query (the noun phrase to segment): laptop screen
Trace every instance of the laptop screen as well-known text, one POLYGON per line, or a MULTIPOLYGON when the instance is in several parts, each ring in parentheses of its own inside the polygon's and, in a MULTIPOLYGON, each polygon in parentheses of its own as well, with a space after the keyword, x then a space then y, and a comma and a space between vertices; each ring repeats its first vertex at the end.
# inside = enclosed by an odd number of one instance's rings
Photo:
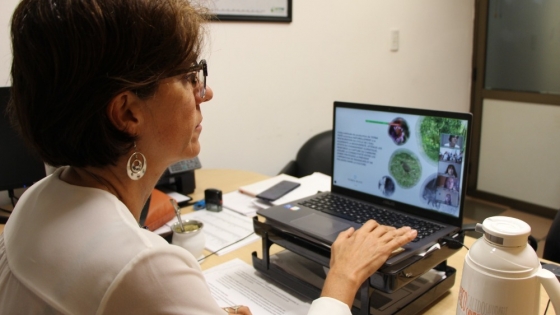
POLYGON ((438 216, 462 218, 462 208, 466 187, 466 159, 468 155, 471 118, 470 113, 459 113, 407 108, 335 102, 334 110, 333 141, 333 173, 332 178, 333 192, 337 189, 356 192, 361 195, 373 196, 376 200, 400 210, 417 213, 423 209, 438 216))

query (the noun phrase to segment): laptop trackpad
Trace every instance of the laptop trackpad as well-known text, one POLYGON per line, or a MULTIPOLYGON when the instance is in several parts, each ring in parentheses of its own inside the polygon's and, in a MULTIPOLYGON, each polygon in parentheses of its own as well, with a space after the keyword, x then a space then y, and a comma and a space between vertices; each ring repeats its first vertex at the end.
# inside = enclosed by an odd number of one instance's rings
POLYGON ((339 233, 343 230, 348 229, 351 225, 329 218, 315 214, 311 214, 291 221, 291 224, 299 228, 325 237, 335 233, 339 233))

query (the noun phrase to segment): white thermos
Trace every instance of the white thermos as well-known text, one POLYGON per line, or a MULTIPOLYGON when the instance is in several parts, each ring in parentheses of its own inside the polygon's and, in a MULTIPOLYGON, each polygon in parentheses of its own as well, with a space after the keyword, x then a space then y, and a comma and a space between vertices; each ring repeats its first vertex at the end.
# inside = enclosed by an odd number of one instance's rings
POLYGON ((506 315, 539 315, 540 295, 540 284, 544 286, 551 300, 557 315, 560 308, 560 284, 553 273, 542 268, 538 257, 534 250, 527 243, 531 230, 530 226, 522 220, 503 216, 496 216, 485 219, 482 224, 477 224, 476 230, 485 235, 476 241, 468 252, 465 258, 458 301, 456 310, 456 314, 467 315, 473 314, 478 315, 501 314, 506 315))

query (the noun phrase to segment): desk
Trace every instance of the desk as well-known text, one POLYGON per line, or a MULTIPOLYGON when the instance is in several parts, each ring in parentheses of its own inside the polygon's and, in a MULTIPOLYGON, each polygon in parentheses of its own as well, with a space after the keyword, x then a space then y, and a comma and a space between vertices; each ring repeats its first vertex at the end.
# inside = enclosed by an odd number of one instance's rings
MULTIPOLYGON (((195 192, 190 196, 196 201, 204 198, 204 189, 211 188, 221 189, 224 194, 235 190, 240 186, 250 184, 268 178, 269 176, 247 171, 224 169, 200 169, 195 171, 195 175, 196 187, 195 192)), ((453 287, 437 301, 420 314, 429 315, 455 314, 456 304, 461 278, 464 258, 468 250, 464 248, 448 259, 448 264, 457 270, 455 283, 453 287)), ((262 253, 261 240, 221 256, 214 255, 207 258, 201 265, 202 269, 207 269, 235 258, 239 258, 247 263, 252 264, 251 257, 251 253, 256 251, 259 257, 262 257, 262 253)), ((541 291, 541 308, 538 314, 543 314, 548 298, 543 288, 541 291)), ((467 236, 464 243, 469 247, 474 243, 475 239, 467 236)), ((271 249, 272 254, 283 249, 279 246, 273 245, 271 249)), ((193 211, 191 206, 182 209, 183 214, 193 211)), ((551 305, 548 310, 547 315, 556 315, 551 305)), ((0 225, 0 233, 3 229, 3 225, 0 225)))
MULTIPOLYGON (((224 194, 230 192, 237 190, 241 186, 257 182, 269 178, 269 176, 247 171, 234 170, 228 169, 197 169, 195 172, 195 179, 196 187, 194 193, 190 195, 195 202, 204 198, 204 190, 211 188, 220 189, 224 194)), ((203 270, 207 269, 236 258, 239 258, 252 265, 251 257, 251 253, 257 251, 260 255, 262 252, 261 240, 253 243, 231 252, 220 256, 213 255, 205 259, 201 266, 203 270)), ((181 209, 183 214, 193 211, 192 206, 181 209)), ((204 255, 211 254, 205 250, 204 255)), ((281 249, 276 247, 275 252, 281 249)))
MULTIPOLYGON (((212 170, 201 169, 195 171, 196 189, 192 196, 194 200, 203 199, 205 188, 214 188, 221 189, 224 194, 235 190, 240 186, 249 184, 269 177, 256 173, 244 171, 224 169, 212 170)), ((439 300, 434 303, 421 314, 428 315, 455 314, 457 300, 461 279, 464 260, 467 250, 464 248, 448 259, 448 264, 457 270, 455 283, 451 290, 442 296, 439 300)), ((262 246, 260 241, 251 244, 222 256, 212 256, 207 258, 201 265, 202 269, 204 270, 235 258, 239 258, 251 265, 251 253, 256 251, 259 257, 262 257, 262 246)), ((548 298, 543 288, 541 291, 541 308, 538 314, 543 314, 548 298)), ((469 247, 475 242, 475 238, 465 237, 465 244, 469 247)), ((283 249, 274 244, 271 249, 272 254, 283 249)), ((547 311, 547 315, 556 315, 551 305, 547 311)), ((188 208, 183 208, 183 214, 193 210, 188 208)))

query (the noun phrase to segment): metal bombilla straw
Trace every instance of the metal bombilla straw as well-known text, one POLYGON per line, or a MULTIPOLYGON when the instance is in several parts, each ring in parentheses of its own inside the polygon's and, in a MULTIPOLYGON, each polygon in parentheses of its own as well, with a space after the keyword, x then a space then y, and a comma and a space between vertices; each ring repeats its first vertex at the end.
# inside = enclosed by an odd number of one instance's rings
POLYGON ((173 206, 175 210, 175 213, 177 217, 180 227, 182 232, 186 232, 185 231, 184 227, 182 223, 182 219, 181 217, 179 205, 177 203, 174 199, 170 199, 170 201, 173 206))

